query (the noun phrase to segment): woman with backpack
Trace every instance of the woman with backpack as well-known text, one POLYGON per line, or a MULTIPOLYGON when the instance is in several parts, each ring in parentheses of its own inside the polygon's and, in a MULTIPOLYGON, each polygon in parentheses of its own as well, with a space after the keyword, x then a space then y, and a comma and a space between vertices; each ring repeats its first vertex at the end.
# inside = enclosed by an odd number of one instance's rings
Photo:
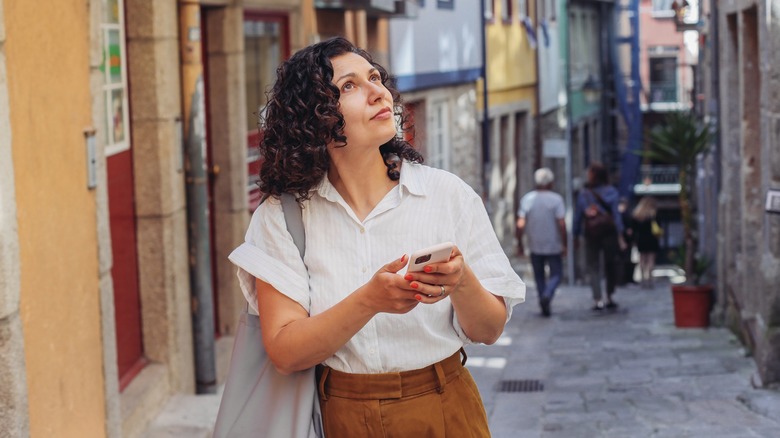
POLYGON ((577 245, 580 236, 584 236, 588 274, 594 302, 592 309, 598 311, 617 308, 617 303, 613 300, 620 263, 620 251, 627 246, 622 236, 623 230, 623 222, 618 208, 619 192, 609 182, 607 170, 601 163, 593 162, 587 170, 587 182, 578 195, 575 207, 573 230, 577 245), (602 265, 606 284, 606 300, 604 300, 601 287, 602 275, 602 265))

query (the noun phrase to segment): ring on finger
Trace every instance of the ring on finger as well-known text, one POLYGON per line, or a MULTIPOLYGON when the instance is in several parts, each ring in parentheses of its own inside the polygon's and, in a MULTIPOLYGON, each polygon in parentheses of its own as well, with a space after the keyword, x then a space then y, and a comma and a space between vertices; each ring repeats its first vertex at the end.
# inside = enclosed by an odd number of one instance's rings
POLYGON ((444 286, 445 285, 439 285, 441 290, 439 295, 437 296, 441 297, 445 295, 446 294, 446 290, 444 286))

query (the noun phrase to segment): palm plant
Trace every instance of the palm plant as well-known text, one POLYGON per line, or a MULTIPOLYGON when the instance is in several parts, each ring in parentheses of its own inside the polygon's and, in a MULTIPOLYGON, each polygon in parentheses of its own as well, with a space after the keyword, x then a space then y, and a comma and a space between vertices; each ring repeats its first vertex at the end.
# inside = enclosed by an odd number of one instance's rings
POLYGON ((680 187, 679 202, 684 233, 684 244, 679 254, 683 259, 683 268, 689 281, 694 284, 698 284, 706 270, 701 267, 709 264, 703 259, 696 257, 698 237, 694 215, 696 208, 696 199, 694 191, 694 184, 696 172, 697 158, 700 154, 705 153, 711 145, 713 134, 708 127, 699 123, 694 113, 690 111, 670 112, 665 119, 665 123, 649 132, 646 141, 647 146, 641 155, 652 160, 677 166, 679 173, 679 181, 680 187))

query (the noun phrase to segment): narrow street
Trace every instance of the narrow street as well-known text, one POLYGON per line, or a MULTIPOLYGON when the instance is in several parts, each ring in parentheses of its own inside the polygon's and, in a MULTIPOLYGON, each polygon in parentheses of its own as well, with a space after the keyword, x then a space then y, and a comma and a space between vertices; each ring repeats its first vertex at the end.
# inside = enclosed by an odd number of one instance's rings
MULTIPOLYGON (((467 366, 477 382, 487 410, 493 438, 558 437, 562 438, 627 437, 712 438, 777 437, 780 432, 780 392, 753 388, 750 381, 755 378, 755 364, 732 333, 727 328, 681 329, 675 328, 669 284, 662 279, 652 290, 635 287, 620 287, 614 299, 621 305, 616 312, 595 312, 591 310, 590 289, 584 286, 560 287, 553 303, 551 319, 540 317, 529 267, 521 261, 514 259, 515 268, 529 285, 526 303, 517 306, 503 336, 495 346, 466 346, 469 357, 467 366)), ((173 398, 143 436, 149 438, 182 437, 210 437, 219 402, 218 395, 178 395, 173 398)))
MULTIPOLYGON (((467 347, 470 370, 476 379, 488 411, 491 430, 494 438, 539 437, 583 438, 598 437, 780 437, 780 392, 754 389, 750 381, 755 378, 755 364, 732 333, 725 328, 679 329, 675 327, 669 284, 661 280, 652 290, 633 287, 619 288, 614 299, 621 305, 616 312, 597 313, 591 310, 590 288, 582 286, 560 288, 553 303, 553 316, 548 319, 540 316, 534 288, 530 287, 526 303, 517 306, 500 345, 467 347), (499 392, 502 381, 523 381, 507 387, 533 392, 499 392)), ((531 283, 532 279, 519 268, 524 280, 531 283)))

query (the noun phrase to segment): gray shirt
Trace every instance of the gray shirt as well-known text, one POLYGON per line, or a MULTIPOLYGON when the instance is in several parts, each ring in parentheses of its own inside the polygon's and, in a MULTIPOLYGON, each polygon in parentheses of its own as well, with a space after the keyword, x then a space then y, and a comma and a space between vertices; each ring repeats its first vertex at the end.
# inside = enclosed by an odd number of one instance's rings
POLYGON ((521 200, 518 216, 525 219, 526 223, 524 233, 527 237, 529 251, 533 254, 550 255, 562 253, 563 249, 558 219, 563 219, 565 215, 565 206, 562 196, 552 191, 546 190, 535 190, 526 194, 521 200))

